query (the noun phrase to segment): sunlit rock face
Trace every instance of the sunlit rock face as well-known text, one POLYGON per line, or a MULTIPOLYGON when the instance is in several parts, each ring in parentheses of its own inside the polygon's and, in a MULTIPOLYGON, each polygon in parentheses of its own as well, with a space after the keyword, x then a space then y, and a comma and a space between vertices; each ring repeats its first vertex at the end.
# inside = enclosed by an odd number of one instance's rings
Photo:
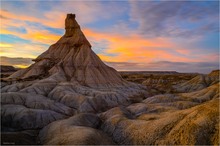
MULTIPOLYGON (((169 85, 169 88, 175 89, 176 93, 162 94, 151 96, 149 92, 153 80, 146 80, 143 85, 125 81, 116 70, 104 64, 96 54, 91 50, 91 45, 82 32, 74 14, 67 14, 65 25, 66 33, 56 43, 50 46, 48 50, 43 53, 35 59, 35 63, 29 67, 18 71, 6 78, 2 79, 1 92, 1 134, 2 138, 1 143, 18 144, 81 145, 106 145, 120 144, 127 145, 132 144, 137 145, 166 144, 170 145, 176 144, 183 145, 190 144, 194 145, 219 144, 219 80, 215 72, 208 75, 199 75, 194 78, 180 81, 175 81, 175 85, 169 85)), ((166 85, 171 80, 161 78, 153 84, 157 84, 153 87, 166 89, 166 85)))

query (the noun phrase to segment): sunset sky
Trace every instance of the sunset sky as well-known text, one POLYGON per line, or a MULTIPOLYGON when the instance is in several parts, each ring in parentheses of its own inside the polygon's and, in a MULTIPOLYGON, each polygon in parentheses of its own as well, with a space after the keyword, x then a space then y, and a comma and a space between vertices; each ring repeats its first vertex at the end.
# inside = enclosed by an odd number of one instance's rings
POLYGON ((153 1, 92 1, 55 1, 1 1, 0 24, 1 22, 1 37, 0 48, 1 64, 10 65, 17 67, 25 67, 31 64, 31 59, 36 57, 48 49, 49 46, 57 41, 64 33, 64 21, 67 13, 72 13, 76 14, 76 19, 80 25, 83 32, 92 45, 94 52, 107 64, 118 70, 154 70, 188 72, 195 72, 206 73, 219 68, 219 5, 218 1, 164 1, 157 0, 153 1))

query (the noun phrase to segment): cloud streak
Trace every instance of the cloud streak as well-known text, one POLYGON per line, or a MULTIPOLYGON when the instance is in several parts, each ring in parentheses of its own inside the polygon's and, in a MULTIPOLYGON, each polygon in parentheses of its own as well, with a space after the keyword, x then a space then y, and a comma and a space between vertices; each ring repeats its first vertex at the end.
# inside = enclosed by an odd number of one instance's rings
POLYGON ((31 63, 33 63, 31 60, 33 59, 29 58, 20 58, 22 57, 13 58, 2 56, 0 57, 1 63, 0 61, 1 65, 9 65, 20 68, 28 67, 31 63))
POLYGON ((102 52, 97 54, 105 61, 124 62, 143 62, 147 63, 149 62, 167 60, 176 62, 176 60, 184 62, 201 62, 210 58, 214 62, 219 60, 218 54, 214 53, 204 53, 206 54, 195 53, 193 52, 198 52, 199 49, 195 47, 190 48, 190 46, 184 47, 168 38, 146 38, 142 36, 136 35, 132 35, 126 36, 118 34, 117 35, 110 33, 102 33, 93 31, 89 29, 85 29, 84 32, 89 39, 95 42, 99 42, 104 40, 108 42, 102 52))
POLYGON ((144 1, 130 1, 131 11, 131 20, 139 22, 139 26, 138 31, 139 33, 148 37, 157 37, 161 36, 178 37, 192 37, 197 35, 200 36, 205 34, 209 32, 219 32, 219 25, 218 21, 219 15, 218 9, 219 9, 219 1, 212 1, 208 2, 204 1, 175 1, 169 2, 163 1, 159 2, 151 1, 146 2, 144 1))

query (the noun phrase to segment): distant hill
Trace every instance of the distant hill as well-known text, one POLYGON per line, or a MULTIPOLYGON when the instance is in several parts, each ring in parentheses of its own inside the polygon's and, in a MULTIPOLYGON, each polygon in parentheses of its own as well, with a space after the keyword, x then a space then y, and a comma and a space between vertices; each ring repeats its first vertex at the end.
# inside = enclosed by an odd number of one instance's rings
POLYGON ((119 71, 119 73, 126 74, 179 74, 179 72, 173 71, 119 71))
POLYGON ((5 65, 0 65, 1 72, 14 72, 18 70, 19 69, 14 68, 13 66, 5 65))

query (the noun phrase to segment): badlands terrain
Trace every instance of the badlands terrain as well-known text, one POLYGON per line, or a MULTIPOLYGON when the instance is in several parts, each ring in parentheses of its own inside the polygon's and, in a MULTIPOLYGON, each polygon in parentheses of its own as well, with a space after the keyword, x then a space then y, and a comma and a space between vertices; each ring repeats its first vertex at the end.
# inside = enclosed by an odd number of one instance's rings
POLYGON ((129 145, 151 145, 155 144, 176 145, 210 145, 212 144, 219 145, 219 69, 207 74, 168 72, 119 72, 103 63, 99 57, 92 50, 91 45, 84 35, 75 19, 75 14, 68 14, 65 23, 65 34, 54 44, 49 47, 49 49, 32 61, 36 62, 27 68, 16 71, 9 67, 2 71, 1 80, 1 144, 10 144, 69 145, 112 145, 116 144, 129 145))

